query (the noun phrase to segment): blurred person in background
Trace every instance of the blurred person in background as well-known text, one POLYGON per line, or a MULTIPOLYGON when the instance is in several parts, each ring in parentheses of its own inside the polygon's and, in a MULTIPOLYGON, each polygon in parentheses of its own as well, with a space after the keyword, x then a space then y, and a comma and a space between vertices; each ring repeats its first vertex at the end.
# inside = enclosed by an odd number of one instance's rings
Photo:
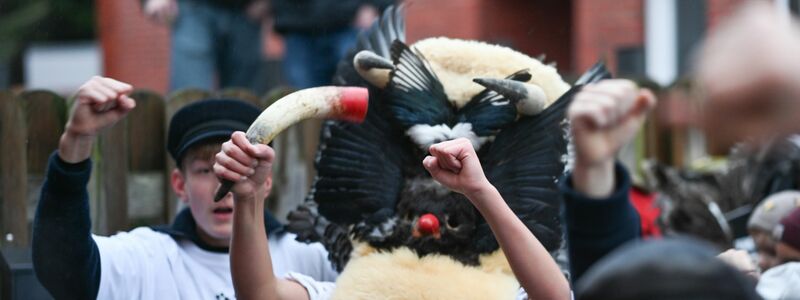
POLYGON ((775 248, 777 261, 777 265, 767 271, 762 275, 757 287, 758 292, 766 299, 796 299, 800 298, 800 209, 796 208, 787 216, 782 219, 780 223, 775 229, 773 234, 778 241, 775 248))
POLYGON ((571 126, 575 154, 574 167, 558 182, 564 198, 571 271, 576 300, 602 299, 726 299, 760 299, 755 290, 755 282, 737 270, 715 257, 716 251, 709 243, 694 239, 675 237, 639 243, 641 234, 638 215, 628 199, 631 182, 628 171, 616 161, 616 154, 623 145, 630 142, 640 129, 648 111, 655 105, 656 99, 649 91, 639 88, 628 80, 612 79, 585 86, 575 97, 567 113, 571 126))
POLYGON ((229 87, 237 87, 248 88, 255 91, 258 87, 258 75, 262 64, 261 53, 262 40, 261 31, 262 21, 268 15, 268 0, 143 0, 143 13, 150 19, 157 23, 171 27, 171 44, 170 91, 187 88, 198 88, 210 90, 229 87))
POLYGON ((355 44, 359 30, 369 27, 384 9, 395 2, 394 0, 307 0, 303 1, 289 0, 272 0, 271 4, 275 30, 283 36, 285 41, 284 74, 290 85, 299 89, 318 86, 330 85, 338 63, 355 44))
POLYGON ((733 15, 717 27, 710 35, 696 57, 696 77, 703 101, 699 122, 705 133, 710 154, 724 154, 736 143, 745 141, 752 145, 762 145, 774 139, 800 132, 800 56, 800 26, 794 18, 780 14, 774 6, 767 1, 749 1, 733 15))
POLYGON ((768 197, 758 205, 748 222, 748 230, 754 241, 758 255, 758 264, 762 272, 766 271, 771 268, 779 264, 776 252, 776 246, 780 240, 776 238, 773 232, 783 218, 787 216, 794 210, 800 207, 800 192, 796 191, 784 191, 772 195, 768 197))

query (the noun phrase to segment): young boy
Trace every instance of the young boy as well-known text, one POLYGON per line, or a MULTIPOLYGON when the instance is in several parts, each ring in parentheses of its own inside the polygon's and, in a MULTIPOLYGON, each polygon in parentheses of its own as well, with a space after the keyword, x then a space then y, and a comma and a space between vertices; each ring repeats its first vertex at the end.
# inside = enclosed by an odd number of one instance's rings
POLYGON ((757 290, 764 299, 797 299, 800 294, 800 208, 796 208, 788 215, 781 220, 775 231, 776 238, 778 239, 776 247, 776 259, 778 264, 764 273, 758 283, 757 290))
MULTIPOLYGON (((133 86, 108 78, 95 77, 82 86, 76 96, 76 102, 61 139, 58 151, 51 156, 34 223, 33 246, 33 261, 37 277, 55 298, 104 299, 231 299, 235 297, 230 272, 228 247, 231 237, 234 203, 230 194, 217 204, 212 200, 219 181, 211 170, 221 142, 236 130, 245 130, 261 111, 254 106, 233 100, 207 100, 188 105, 177 112, 171 120, 168 136, 168 150, 178 167, 171 174, 171 187, 188 208, 179 213, 172 225, 154 228, 143 227, 109 237, 92 236, 86 186, 91 172, 90 154, 95 137, 104 129, 116 123, 135 107, 135 101, 128 96, 133 86)), ((295 242, 293 234, 285 233, 281 225, 264 209, 255 213, 263 222, 273 256, 274 271, 279 276, 291 271, 306 274, 320 280, 333 280, 336 275, 327 259, 327 254, 321 245, 295 242)), ((266 198, 272 183, 265 179, 260 186, 266 198)))
MULTIPOLYGON (((229 142, 224 143, 214 168, 216 175, 236 182, 232 189, 236 201, 232 245, 231 265, 237 297, 245 299, 328 299, 335 288, 333 283, 311 282, 291 273, 289 280, 277 278, 272 271, 276 265, 268 258, 275 254, 265 246, 269 239, 264 233, 264 220, 256 215, 264 208, 264 197, 268 191, 263 182, 269 181, 268 175, 274 155, 273 150, 264 145, 250 145, 243 132, 235 132, 229 142)), ((509 208, 497 190, 486 178, 471 142, 462 138, 430 146, 431 156, 426 157, 423 164, 436 180, 450 189, 465 195, 485 218, 489 224, 508 260, 516 277, 531 299, 570 299, 570 289, 568 283, 550 254, 509 208)), ((524 298, 524 292, 519 297, 524 298)))
POLYGON ((758 265, 762 273, 772 268, 781 263, 777 258, 776 253, 776 247, 780 240, 774 236, 773 232, 780 224, 781 219, 787 216, 795 209, 800 208, 800 192, 791 190, 784 191, 771 195, 765 199, 756 207, 749 220, 747 226, 749 233, 753 240, 758 254, 758 265))

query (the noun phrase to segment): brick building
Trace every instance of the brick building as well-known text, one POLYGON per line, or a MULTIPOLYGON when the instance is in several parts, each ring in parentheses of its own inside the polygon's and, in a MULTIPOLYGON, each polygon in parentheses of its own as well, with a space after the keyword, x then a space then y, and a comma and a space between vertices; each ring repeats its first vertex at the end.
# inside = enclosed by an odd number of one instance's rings
MULTIPOLYGON (((510 46, 530 55, 547 54, 547 60, 556 62, 562 74, 578 74, 599 59, 605 59, 609 66, 621 75, 640 76, 648 74, 662 84, 667 84, 684 70, 691 47, 703 36, 706 29, 714 26, 742 0, 507 0, 500 1, 482 0, 407 0, 407 29, 410 42, 432 36, 445 36, 486 41, 510 46)), ((138 1, 97 0, 99 34, 104 52, 104 74, 141 86, 163 92, 167 88, 169 61, 169 37, 167 29, 151 23, 142 17, 138 1)), ((282 53, 280 38, 268 32, 264 48, 265 58, 277 65, 282 53)))

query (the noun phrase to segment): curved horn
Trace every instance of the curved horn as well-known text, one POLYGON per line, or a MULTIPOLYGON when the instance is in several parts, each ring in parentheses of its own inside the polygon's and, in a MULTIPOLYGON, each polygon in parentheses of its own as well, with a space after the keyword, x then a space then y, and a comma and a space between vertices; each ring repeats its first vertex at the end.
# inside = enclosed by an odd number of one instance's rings
POLYGON ((393 63, 389 60, 374 53, 374 52, 366 50, 362 50, 355 55, 353 61, 354 66, 359 75, 365 80, 374 85, 382 89, 388 84, 390 71, 394 69, 393 63))
MULTIPOLYGON (((339 87, 327 86, 300 90, 290 94, 278 100, 263 111, 251 125, 247 131, 246 136, 250 143, 268 144, 281 132, 290 126, 303 120, 314 118, 319 119, 335 119, 353 122, 362 122, 366 116, 368 103, 368 89, 359 87, 339 87)), ((224 179, 215 196, 215 202, 220 200, 229 192, 233 182, 224 179)))
POLYGON ((532 84, 506 79, 482 78, 476 78, 472 80, 490 90, 494 91, 515 103, 519 113, 525 115, 535 115, 544 110, 547 98, 544 92, 539 86, 532 84))

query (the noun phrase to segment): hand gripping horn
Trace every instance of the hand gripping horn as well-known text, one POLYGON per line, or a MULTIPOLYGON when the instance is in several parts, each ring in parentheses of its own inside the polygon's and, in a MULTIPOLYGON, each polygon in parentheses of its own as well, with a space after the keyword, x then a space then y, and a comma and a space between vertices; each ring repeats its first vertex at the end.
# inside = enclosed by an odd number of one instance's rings
MULTIPOLYGON (((278 100, 263 111, 247 130, 246 136, 250 143, 268 144, 281 132, 292 125, 306 119, 334 119, 360 123, 366 116, 368 104, 368 89, 359 87, 340 87, 327 86, 304 89, 294 92, 278 100)), ((214 199, 215 202, 221 200, 230 190, 235 182, 223 179, 214 199)))

